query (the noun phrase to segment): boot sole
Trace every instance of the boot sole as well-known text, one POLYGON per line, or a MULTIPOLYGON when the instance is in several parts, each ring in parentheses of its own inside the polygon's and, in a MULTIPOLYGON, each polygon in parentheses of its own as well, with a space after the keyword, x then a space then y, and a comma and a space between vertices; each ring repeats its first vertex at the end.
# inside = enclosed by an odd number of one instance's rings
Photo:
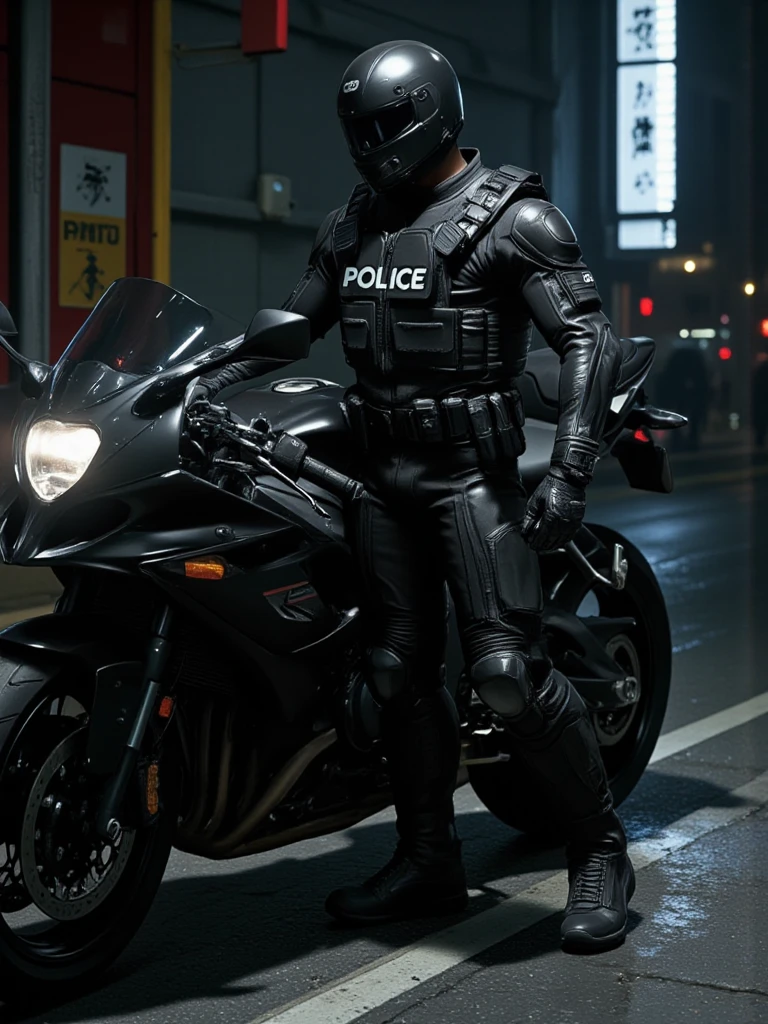
MULTIPOLYGON (((622 944, 626 936, 627 928, 626 921, 622 928, 611 934, 604 936, 594 937, 581 930, 570 931, 561 936, 561 947, 564 952, 595 953, 612 950, 622 944)), ((628 884, 626 901, 628 905, 634 894, 636 886, 634 870, 630 865, 631 870, 630 879, 628 884)))
POLYGON ((464 893, 434 901, 427 906, 417 906, 384 914, 354 914, 332 910, 326 907, 327 912, 336 920, 346 924, 361 925, 380 924, 412 919, 442 916, 458 913, 466 909, 469 901, 468 893, 464 893))
POLYGON ((617 947, 622 944, 625 938, 627 929, 626 924, 619 931, 606 936, 594 937, 580 930, 568 931, 561 939, 561 947, 564 952, 571 952, 594 953, 608 951, 617 947))

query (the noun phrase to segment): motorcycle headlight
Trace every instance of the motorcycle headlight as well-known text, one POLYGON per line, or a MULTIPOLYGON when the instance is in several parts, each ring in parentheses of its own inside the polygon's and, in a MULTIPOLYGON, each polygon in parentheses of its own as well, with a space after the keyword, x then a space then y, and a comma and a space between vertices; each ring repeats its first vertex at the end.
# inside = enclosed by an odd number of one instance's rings
POLYGON ((42 420, 34 424, 27 434, 24 451, 26 473, 35 493, 44 501, 52 501, 62 495, 81 479, 94 457, 100 445, 100 436, 97 430, 90 426, 62 422, 54 420, 42 420))

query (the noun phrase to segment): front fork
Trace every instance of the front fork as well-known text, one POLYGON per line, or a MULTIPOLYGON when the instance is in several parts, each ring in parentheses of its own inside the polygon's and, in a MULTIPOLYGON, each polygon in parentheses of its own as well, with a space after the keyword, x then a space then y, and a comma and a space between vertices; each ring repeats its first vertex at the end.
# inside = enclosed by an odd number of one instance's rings
POLYGON ((160 681, 170 653, 170 631, 172 620, 172 610, 166 606, 158 615, 155 621, 145 665, 139 707, 117 770, 108 783, 101 798, 96 820, 96 830, 103 837, 113 842, 118 839, 122 831, 122 826, 117 815, 135 771, 146 731, 159 693, 160 681))

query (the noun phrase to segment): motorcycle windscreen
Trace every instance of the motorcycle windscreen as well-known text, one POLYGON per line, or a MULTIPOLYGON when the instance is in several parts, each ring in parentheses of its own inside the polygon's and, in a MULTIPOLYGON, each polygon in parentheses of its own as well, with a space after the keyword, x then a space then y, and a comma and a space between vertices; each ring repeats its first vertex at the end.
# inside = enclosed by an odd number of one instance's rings
POLYGON ((156 281, 140 278, 124 278, 116 281, 109 287, 63 354, 58 365, 88 361, 100 362, 117 373, 143 377, 170 368, 226 341, 232 340, 243 334, 243 326, 226 316, 208 309, 175 289, 156 281))
POLYGON ((182 293, 160 282, 141 278, 124 278, 116 281, 107 289, 57 363, 53 379, 52 407, 63 410, 87 407, 108 397, 143 378, 165 371, 194 357, 203 356, 207 350, 243 336, 244 326, 224 315, 206 308, 182 293))

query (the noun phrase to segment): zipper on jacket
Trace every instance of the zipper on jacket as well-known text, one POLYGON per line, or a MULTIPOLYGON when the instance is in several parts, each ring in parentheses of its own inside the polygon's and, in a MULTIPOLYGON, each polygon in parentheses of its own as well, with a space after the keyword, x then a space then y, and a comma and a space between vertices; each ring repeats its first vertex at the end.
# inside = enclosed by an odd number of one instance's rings
POLYGON ((590 356, 584 388, 574 421, 574 434, 578 434, 581 423, 586 419, 591 421, 586 424, 589 438, 591 438, 595 428, 594 415, 589 417, 589 404, 594 386, 596 376, 600 371, 600 365, 607 338, 607 328, 604 324, 598 336, 598 341, 590 356))
POLYGON ((389 308, 388 291, 388 285, 390 266, 394 248, 394 237, 385 231, 384 236, 383 268, 384 272, 382 276, 385 283, 385 287, 379 301, 377 315, 377 326, 381 364, 380 370, 384 374, 388 374, 392 368, 392 357, 391 332, 387 331, 387 325, 389 308))

